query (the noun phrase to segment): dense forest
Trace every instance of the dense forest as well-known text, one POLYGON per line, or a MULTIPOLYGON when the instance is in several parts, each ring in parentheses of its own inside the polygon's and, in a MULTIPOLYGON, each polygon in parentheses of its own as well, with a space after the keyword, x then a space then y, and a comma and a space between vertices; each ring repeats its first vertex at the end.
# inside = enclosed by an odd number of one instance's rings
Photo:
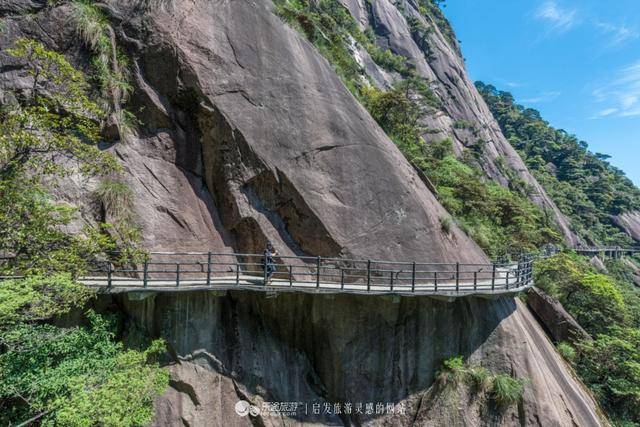
POLYGON ((563 253, 536 263, 534 279, 536 286, 558 299, 564 307, 591 336, 586 338, 573 337, 572 342, 558 342, 558 350, 574 368, 582 380, 593 392, 615 426, 634 426, 640 423, 640 350, 640 291, 634 283, 634 277, 640 264, 640 259, 606 260, 606 270, 599 270, 593 267, 586 258, 570 253, 563 253))
POLYGON ((517 104, 510 93, 497 90, 494 86, 477 81, 476 85, 508 140, 521 155, 527 166, 561 210, 571 219, 573 228, 587 244, 614 244, 627 245, 632 243, 631 239, 615 227, 610 217, 626 212, 640 209, 640 191, 621 171, 607 162, 608 155, 588 152, 587 143, 561 129, 555 129, 541 117, 539 111, 517 104))

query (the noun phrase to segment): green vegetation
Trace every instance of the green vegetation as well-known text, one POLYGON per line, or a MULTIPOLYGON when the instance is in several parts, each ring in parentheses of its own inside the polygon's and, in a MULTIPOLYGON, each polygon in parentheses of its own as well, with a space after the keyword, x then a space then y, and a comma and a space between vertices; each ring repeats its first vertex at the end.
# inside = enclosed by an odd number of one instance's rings
POLYGON ((640 292, 627 280, 632 273, 630 267, 620 260, 607 261, 610 276, 595 271, 584 258, 571 254, 563 253, 536 263, 534 278, 536 285, 557 298, 567 310, 594 339, 558 344, 558 350, 575 368, 578 374, 594 393, 602 406, 608 413, 615 425, 635 425, 640 422, 640 338, 640 292))
MULTIPOLYGON (((558 241, 559 236, 549 218, 523 195, 494 183, 485 181, 480 173, 470 165, 472 160, 459 160, 454 156, 452 143, 448 140, 426 144, 420 135, 425 131, 419 124, 419 119, 437 108, 437 103, 428 87, 419 79, 410 78, 399 82, 390 90, 385 92, 371 88, 364 91, 364 104, 371 114, 413 165, 421 170, 436 188, 440 202, 456 219, 461 227, 484 249, 493 256, 512 250, 532 250, 547 243, 558 241)), ((447 231, 451 224, 443 224, 443 230, 447 231)))
POLYGON ((493 379, 491 391, 491 396, 497 405, 505 407, 518 403, 522 398, 524 387, 524 381, 517 379, 505 374, 497 374, 493 379))
MULTIPOLYGON (((493 256, 512 250, 532 250, 547 243, 558 241, 559 237, 551 220, 537 207, 523 195, 494 183, 485 181, 480 173, 471 166, 472 160, 458 159, 454 156, 452 143, 448 140, 426 144, 420 135, 426 130, 418 124, 421 117, 437 109, 438 103, 428 86, 419 79, 409 78, 399 82, 391 90, 384 92, 370 87, 364 91, 364 104, 371 114, 412 164, 423 172, 436 188, 440 202, 456 219, 461 227, 484 249, 493 256)), ((445 231, 451 227, 442 226, 445 231)))
POLYGON ((118 178, 109 177, 102 180, 95 191, 95 196, 102 206, 104 222, 101 227, 102 231, 109 235, 117 244, 121 252, 120 258, 124 260, 134 261, 142 259, 144 255, 135 249, 135 245, 141 238, 141 230, 137 222, 137 218, 134 214, 133 209, 133 193, 130 187, 118 178))
POLYGON ((124 350, 121 344, 114 341, 112 332, 116 327, 110 319, 88 311, 89 326, 83 327, 60 328, 49 323, 49 319, 62 316, 73 310, 81 309, 91 296, 91 292, 65 274, 45 278, 32 276, 27 279, 6 281, 0 289, 0 393, 0 420, 2 424, 15 423, 35 417, 41 418, 45 425, 121 425, 138 426, 150 422, 153 414, 152 399, 168 385, 168 373, 156 366, 155 357, 165 349, 162 341, 153 342, 146 351, 124 350))
POLYGON ((484 367, 476 365, 470 365, 465 363, 462 356, 457 356, 444 361, 442 369, 437 373, 437 380, 440 385, 445 388, 454 388, 464 385, 471 386, 476 393, 485 393, 491 402, 498 406, 503 408, 516 404, 521 401, 524 391, 525 381, 504 373, 493 373, 484 367))
POLYGON ((103 105, 111 118, 117 125, 121 136, 125 137, 132 132, 136 123, 134 115, 122 108, 132 89, 129 82, 128 59, 122 50, 117 47, 115 33, 103 11, 96 6, 92 0, 71 0, 71 4, 74 11, 74 19, 77 32, 81 39, 94 54, 92 61, 92 66, 96 82, 100 88, 103 98, 110 100, 103 105))
POLYGON ((126 184, 118 180, 110 179, 106 179, 101 182, 96 190, 96 195, 104 207, 104 209, 117 218, 123 218, 129 215, 133 200, 133 193, 130 187, 126 184))
POLYGON ((571 363, 574 363, 577 354, 576 351, 572 345, 566 342, 561 342, 557 344, 557 349, 561 356, 566 360, 571 363))
MULTIPOLYGON (((413 165, 421 170, 435 186, 441 202, 455 218, 459 225, 493 257, 508 251, 531 250, 546 243, 558 241, 559 237, 549 217, 527 199, 523 185, 508 189, 484 180, 482 176, 473 166, 475 153, 481 151, 484 141, 479 141, 461 161, 455 158, 450 141, 426 144, 421 136, 430 131, 420 124, 422 118, 438 111, 442 107, 429 82, 417 76, 405 59, 387 52, 381 52, 375 43, 375 37, 370 30, 363 33, 345 8, 338 1, 324 0, 316 3, 302 0, 278 0, 276 4, 279 15, 306 36, 331 63, 346 85, 360 101, 413 165), (354 42, 364 47, 378 64, 403 76, 388 91, 373 87, 352 54, 354 42)), ((434 22, 445 21, 437 2, 424 0, 420 9, 434 22)), ((452 225, 450 219, 442 219, 441 224, 444 232, 449 233, 452 225)), ((470 124, 460 120, 455 127, 468 129, 470 124)))
POLYGON ((68 204, 52 201, 44 184, 51 177, 63 177, 75 172, 91 175, 104 172, 117 174, 119 167, 111 156, 99 150, 93 142, 98 138, 98 123, 102 113, 98 106, 89 99, 86 93, 88 87, 81 73, 72 68, 61 55, 47 50, 37 42, 21 39, 7 52, 25 63, 33 79, 31 95, 20 103, 0 111, 0 252, 15 255, 12 263, 3 267, 26 273, 48 270, 59 271, 78 271, 99 252, 109 249, 112 243, 94 230, 87 229, 84 234, 69 236, 62 229, 74 219, 75 208, 68 204))
POLYGON ((511 93, 499 91, 492 86, 477 81, 476 86, 484 98, 509 141, 519 152, 527 166, 561 210, 569 216, 573 227, 587 242, 599 244, 618 244, 624 246, 632 243, 630 238, 615 227, 611 220, 611 216, 632 210, 640 209, 640 190, 619 170, 606 161, 607 155, 589 153, 587 144, 562 130, 555 129, 542 119, 538 111, 516 104, 511 93))
MULTIPOLYGON (((117 176, 121 169, 112 156, 98 149, 99 125, 107 113, 89 97, 89 87, 83 75, 72 67, 62 55, 48 50, 34 40, 20 39, 15 47, 6 51, 27 68, 33 81, 30 92, 0 111, 0 253, 13 257, 0 265, 0 273, 23 275, 24 279, 4 281, 0 287, 0 423, 4 425, 23 423, 28 420, 46 425, 75 425, 138 426, 152 421, 152 400, 168 385, 168 374, 159 367, 156 359, 165 346, 162 342, 152 342, 146 350, 126 350, 115 338, 116 325, 110 317, 87 311, 81 324, 73 327, 60 327, 56 321, 72 315, 80 316, 94 295, 74 279, 99 258, 116 264, 124 262, 114 250, 124 248, 124 256, 143 256, 135 247, 135 239, 127 240, 104 233, 110 224, 102 224, 98 229, 86 227, 82 233, 67 235, 64 230, 76 217, 75 206, 55 200, 48 191, 71 174, 117 176)), ((130 194, 122 184, 101 186, 104 203, 124 204, 130 194)))
POLYGON ((441 9, 446 6, 445 4, 445 0, 418 0, 419 10, 422 15, 429 18, 438 28, 449 44, 452 49, 460 56, 462 57, 459 44, 452 27, 441 9))

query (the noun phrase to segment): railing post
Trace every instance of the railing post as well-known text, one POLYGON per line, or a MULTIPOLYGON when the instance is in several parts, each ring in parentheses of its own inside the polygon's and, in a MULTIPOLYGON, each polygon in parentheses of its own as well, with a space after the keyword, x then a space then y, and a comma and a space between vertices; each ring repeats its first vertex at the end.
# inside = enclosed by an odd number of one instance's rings
POLYGON ((436 271, 434 271, 434 291, 437 292, 438 288, 438 272, 436 271))
POLYGON ((341 268, 340 271, 341 269, 341 289, 344 289, 344 269, 341 268))
POLYGON ((235 264, 236 270, 236 286, 239 286, 239 278, 240 272, 239 267, 240 267, 238 263, 236 261, 236 266, 235 264))
POLYGON ((506 290, 510 289, 509 288, 509 278, 510 270, 507 270, 506 275, 506 290))
POLYGON ((108 262, 107 277, 107 284, 108 288, 111 288, 112 286, 112 266, 111 262, 108 262))
POLYGON ((368 260, 367 263, 367 291, 370 291, 371 279, 371 260, 368 260))
POLYGON ((176 287, 179 287, 180 279, 180 263, 176 263, 176 287))
POLYGON ((456 286, 456 292, 459 292, 460 272, 460 266, 459 262, 456 262, 455 282, 456 286))
POLYGON ((415 292, 415 288, 416 272, 416 263, 415 260, 412 264, 412 282, 411 291, 414 292, 415 292))
POLYGON ((264 257, 263 272, 263 286, 266 286, 267 284, 267 276, 268 264, 268 260, 266 256, 264 257))
POLYGON ((148 260, 145 259, 144 263, 143 272, 143 287, 146 288, 147 288, 148 282, 148 260))
POLYGON ((292 287, 292 266, 290 265, 288 266, 289 274, 289 286, 292 287))
POLYGON ((474 280, 473 284, 474 288, 474 291, 477 290, 477 271, 474 271, 474 280))
POLYGON ((496 271, 496 265, 494 261, 492 264, 492 272, 491 289, 492 291, 495 290, 496 271))
POLYGON ((211 269, 212 255, 211 251, 208 252, 207 265, 207 273, 206 282, 207 286, 211 286, 211 269))
POLYGON ((321 262, 321 258, 322 257, 318 256, 316 262, 316 287, 319 288, 320 286, 320 276, 321 262))
POLYGON ((393 269, 390 273, 390 291, 393 291, 393 287, 394 281, 393 276, 394 272, 393 269))

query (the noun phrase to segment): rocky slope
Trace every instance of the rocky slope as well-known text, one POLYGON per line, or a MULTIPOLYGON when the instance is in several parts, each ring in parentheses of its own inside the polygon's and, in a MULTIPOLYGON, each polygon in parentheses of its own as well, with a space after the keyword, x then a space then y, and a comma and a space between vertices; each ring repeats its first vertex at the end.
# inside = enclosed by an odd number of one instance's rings
POLYGON ((172 390, 157 402, 157 425, 212 425, 211 420, 220 420, 219 425, 294 425, 299 422, 338 425, 494 425, 587 426, 600 424, 593 401, 574 378, 522 302, 513 299, 491 300, 473 299, 442 302, 422 297, 408 298, 282 294, 272 299, 260 293, 234 292, 219 294, 205 292, 161 294, 140 300, 124 296, 117 301, 131 320, 129 340, 135 342, 140 334, 165 337, 179 358, 172 366, 172 390), (462 389, 450 395, 439 391, 433 380, 444 359, 460 354, 493 370, 505 372, 528 379, 522 404, 500 410, 487 405, 480 393, 462 389), (404 404, 405 415, 314 415, 311 410, 312 403, 376 402, 404 404), (308 414, 301 408, 295 416, 241 418, 234 415, 234 405, 241 398, 261 407, 262 402, 309 402, 308 414))
MULTIPOLYGON (((115 0, 103 6, 130 61, 134 87, 130 105, 142 122, 136 137, 109 147, 121 161, 135 194, 135 208, 143 228, 145 246, 151 249, 182 250, 258 251, 269 238, 283 253, 440 261, 483 262, 487 259, 478 246, 454 225, 448 232, 441 224, 448 215, 393 144, 351 94, 314 47, 276 17, 269 2, 176 0, 164 7, 115 0)), ((470 298, 449 303, 420 298, 412 299, 286 295, 271 299, 249 293, 160 295, 140 301, 124 299, 116 301, 130 320, 126 334, 130 343, 136 343, 138 332, 167 338, 178 363, 172 367, 172 389, 158 403, 158 424, 210 425, 212 418, 226 426, 250 420, 237 418, 233 406, 240 396, 256 402, 263 400, 376 401, 406 402, 408 410, 405 418, 322 418, 314 421, 329 424, 449 424, 598 425, 593 401, 574 380, 523 305, 511 299, 488 301, 470 298), (446 406, 430 387, 441 360, 459 353, 495 369, 528 378, 523 404, 504 411, 489 411, 480 403, 446 406)), ((14 0, 0 2, 3 24, 0 46, 9 46, 18 36, 32 37, 61 52, 88 71, 88 53, 74 32, 70 5, 44 7, 44 3, 14 0)), ((460 59, 442 56, 440 62, 451 61, 458 76, 456 82, 465 82, 450 111, 467 112, 471 120, 485 110, 474 88, 467 82, 460 59)), ((20 64, 1 55, 0 90, 28 90, 29 81, 20 64)), ((84 220, 92 222, 91 182, 66 182, 61 193, 83 206, 84 220)), ((520 159, 498 135, 490 150, 520 159)), ((255 419, 256 424, 295 424, 299 419, 255 419)), ((388 3, 377 2, 380 15, 396 16, 388 3)), ((445 130, 452 119, 442 116, 438 119, 445 130)), ((433 67, 423 59, 425 73, 433 67)))
MULTIPOLYGON (((424 116, 423 123, 430 131, 423 135, 426 141, 436 141, 449 138, 455 143, 459 155, 468 148, 481 153, 477 164, 489 178, 505 186, 515 179, 519 179, 528 185, 531 200, 546 211, 555 220, 567 243, 573 246, 578 243, 577 236, 571 231, 568 220, 556 206, 526 167, 519 155, 507 141, 484 101, 467 75, 464 60, 460 53, 460 48, 446 21, 437 22, 438 16, 419 12, 424 2, 416 0, 402 0, 396 3, 389 0, 342 0, 345 6, 363 29, 370 28, 375 33, 378 45, 408 59, 415 67, 417 74, 431 82, 431 86, 441 103, 438 111, 424 116)), ((384 87, 401 77, 385 70, 375 64, 363 49, 359 49, 357 57, 369 59, 359 61, 377 85, 384 87)))
POLYGON ((627 233, 631 237, 638 242, 640 242, 640 212, 634 211, 636 212, 627 212, 617 216, 613 218, 614 223, 627 233))

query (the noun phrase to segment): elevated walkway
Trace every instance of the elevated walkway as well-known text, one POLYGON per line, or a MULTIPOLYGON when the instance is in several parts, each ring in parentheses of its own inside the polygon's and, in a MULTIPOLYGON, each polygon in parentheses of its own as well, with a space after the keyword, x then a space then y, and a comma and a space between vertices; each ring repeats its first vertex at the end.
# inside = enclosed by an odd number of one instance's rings
POLYGON ((193 291, 200 290, 246 290, 268 292, 298 292, 332 294, 336 293, 378 295, 424 295, 447 298, 475 295, 489 297, 517 294, 532 285, 532 258, 526 258, 516 263, 466 264, 456 263, 426 263, 308 257, 276 256, 276 271, 271 281, 267 280, 261 261, 262 254, 230 254, 191 252, 174 253, 158 252, 150 254, 149 260, 140 265, 129 268, 115 268, 108 262, 94 269, 85 277, 80 278, 81 282, 104 293, 193 291))

